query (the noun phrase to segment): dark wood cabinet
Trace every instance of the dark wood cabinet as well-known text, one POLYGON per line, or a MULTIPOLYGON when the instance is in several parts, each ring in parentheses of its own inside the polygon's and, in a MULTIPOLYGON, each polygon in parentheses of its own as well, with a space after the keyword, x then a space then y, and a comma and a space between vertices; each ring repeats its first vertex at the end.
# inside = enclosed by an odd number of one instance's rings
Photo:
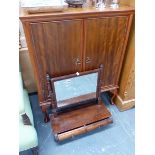
POLYGON ((52 76, 60 76, 66 74, 68 74, 72 72, 81 71, 82 67, 81 60, 82 62, 82 21, 80 20, 70 20, 66 21, 60 21, 46 22, 34 23, 30 23, 31 31, 31 36, 33 39, 33 45, 35 48, 36 55, 40 55, 37 58, 40 64, 40 68, 45 74, 45 76, 48 71, 52 76))
POLYGON ((67 20, 65 21, 60 21, 44 22, 30 23, 30 34, 33 42, 34 54, 35 62, 37 66, 38 77, 40 77, 39 81, 41 86, 38 91, 42 91, 41 94, 43 96, 43 100, 47 100, 46 75, 47 73, 52 77, 62 76, 63 75, 77 72, 82 70, 82 20, 67 20))
MULTIPOLYGON (((77 9, 69 9, 63 12, 55 13, 29 14, 23 10, 21 12, 20 18, 22 22, 24 29, 30 55, 31 60, 33 67, 37 83, 37 86, 40 103, 40 106, 45 106, 48 99, 48 92, 46 82, 46 74, 48 73, 50 77, 54 77, 61 76, 74 73, 78 71, 85 71, 94 69, 99 67, 100 64, 103 64, 102 87, 102 91, 113 90, 118 88, 118 82, 129 34, 133 15, 134 13, 134 8, 126 6, 123 6, 117 9, 113 9, 107 8, 102 11, 93 8, 87 9, 75 8, 77 9)), ((44 111, 47 108, 43 107, 44 111)))
POLYGON ((119 71, 121 67, 121 64, 124 53, 123 47, 125 42, 128 23, 127 24, 129 16, 116 16, 114 17, 110 17, 90 19, 85 20, 85 38, 86 42, 85 57, 86 60, 85 65, 85 69, 87 70, 96 68, 101 64, 103 64, 104 68, 104 70, 102 78, 102 86, 105 87, 112 86, 116 86, 118 83, 118 79, 119 71), (88 59, 91 61, 87 62, 87 60, 88 59))

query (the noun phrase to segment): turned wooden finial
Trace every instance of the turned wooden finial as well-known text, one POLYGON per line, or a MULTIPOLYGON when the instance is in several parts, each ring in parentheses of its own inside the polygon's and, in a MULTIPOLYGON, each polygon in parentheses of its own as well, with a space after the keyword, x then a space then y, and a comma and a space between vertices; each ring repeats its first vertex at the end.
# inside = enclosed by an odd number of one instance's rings
POLYGON ((103 70, 103 64, 100 64, 100 69, 103 70))
POLYGON ((50 79, 50 78, 49 74, 46 74, 46 80, 49 81, 50 79))

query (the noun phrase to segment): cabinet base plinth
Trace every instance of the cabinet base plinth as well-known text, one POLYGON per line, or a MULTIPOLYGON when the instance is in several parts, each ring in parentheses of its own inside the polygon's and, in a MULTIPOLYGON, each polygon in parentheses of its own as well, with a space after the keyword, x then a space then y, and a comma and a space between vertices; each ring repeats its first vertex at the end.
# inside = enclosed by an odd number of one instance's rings
POLYGON ((115 99, 115 104, 120 111, 124 111, 132 108, 135 106, 135 99, 126 100, 124 101, 118 94, 117 97, 115 99))

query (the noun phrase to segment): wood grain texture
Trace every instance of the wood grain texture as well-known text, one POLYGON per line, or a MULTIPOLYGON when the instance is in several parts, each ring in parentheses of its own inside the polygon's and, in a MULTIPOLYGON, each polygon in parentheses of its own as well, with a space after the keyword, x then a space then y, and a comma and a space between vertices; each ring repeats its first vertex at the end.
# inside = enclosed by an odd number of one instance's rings
POLYGON ((78 19, 85 18, 87 15, 87 18, 94 17, 102 17, 108 15, 108 16, 111 15, 113 16, 115 14, 119 15, 124 14, 125 11, 128 15, 134 12, 134 8, 129 6, 123 5, 116 9, 108 8, 103 9, 105 10, 101 10, 94 8, 69 8, 62 12, 52 13, 46 13, 32 14, 28 14, 28 12, 23 9, 20 10, 20 18, 22 21, 23 22, 32 22, 37 21, 35 22, 44 21, 49 21, 50 19, 52 20, 56 20, 61 19, 59 20, 72 19, 78 19))
POLYGON ((21 48, 19 51, 19 61, 21 69, 23 79, 24 85, 28 92, 30 93, 35 92, 37 91, 36 82, 35 80, 33 71, 31 62, 30 61, 29 53, 27 48, 21 48))
MULTIPOLYGON (((46 99, 44 93, 44 88, 42 86, 41 74, 39 74, 38 69, 38 63, 37 58, 35 53, 35 49, 33 45, 33 40, 31 36, 31 34, 30 23, 26 23, 24 24, 23 25, 24 31, 26 38, 26 40, 28 48, 30 58, 32 66, 33 66, 33 70, 36 81, 38 93, 39 101, 40 103, 45 101, 46 99)), ((46 108, 42 108, 42 110, 44 109, 46 108)))
POLYGON ((120 0, 120 4, 123 5, 133 6, 134 8, 135 4, 135 0, 120 0))
POLYGON ((102 11, 93 8, 87 9, 69 9, 64 12, 59 13, 39 14, 32 15, 21 12, 20 18, 23 24, 32 64, 33 64, 34 71, 37 83, 37 87, 39 95, 39 101, 43 102, 47 99, 46 74, 47 73, 52 77, 74 73, 78 71, 84 71, 88 69, 98 68, 99 64, 103 63, 104 69, 103 76, 102 81, 103 79, 102 91, 105 91, 118 88, 118 81, 125 51, 133 15, 134 13, 134 8, 126 6, 123 6, 116 10, 110 9, 106 9, 102 11))
POLYGON ((42 83, 42 88, 46 94, 43 95, 47 96, 47 90, 45 84, 45 77, 47 72, 51 77, 55 77, 76 72, 78 71, 80 72, 82 68, 82 63, 80 64, 82 57, 82 28, 82 24, 81 20, 76 20, 74 21, 64 21, 60 22, 58 21, 50 22, 32 23, 30 24, 31 28, 31 35, 33 39, 33 46, 35 49, 35 53, 38 64, 38 65, 37 69, 40 75, 42 80, 41 85, 42 83))
POLYGON ((129 40, 129 44, 127 46, 125 57, 122 70, 120 81, 120 87, 119 94, 124 101, 124 99, 126 100, 131 99, 135 97, 134 92, 134 86, 135 88, 134 83, 135 79, 134 75, 135 71, 135 39, 134 32, 135 34, 134 29, 135 29, 134 26, 134 22, 133 22, 130 35, 129 40), (124 93, 127 92, 129 93, 124 93))
POLYGON ((62 141, 66 139, 71 138, 78 135, 86 133, 101 127, 109 124, 113 122, 111 118, 109 118, 99 121, 96 122, 88 125, 77 128, 63 133, 57 134, 56 135, 56 140, 58 141, 62 141))
POLYGON ((95 68, 101 64, 103 64, 104 68, 103 74, 102 77, 102 85, 104 86, 113 85, 117 85, 118 71, 119 70, 121 66, 120 62, 122 61, 122 56, 124 53, 123 49, 127 28, 128 16, 114 16, 116 17, 101 18, 91 19, 87 19, 85 22, 86 36, 85 40, 86 40, 85 61, 84 60, 86 70, 95 68), (87 64, 86 60, 89 57, 91 61, 92 62, 88 63, 87 64))
MULTIPOLYGON (((103 65, 100 65, 99 69, 92 70, 90 71, 80 72, 79 76, 83 76, 88 75, 94 73, 94 72, 98 74, 96 90, 96 92, 84 95, 80 95, 79 97, 71 98, 66 100, 65 99, 66 103, 61 103, 60 102, 56 100, 56 96, 54 82, 66 79, 72 78, 77 76, 76 74, 72 74, 64 76, 51 79, 51 85, 53 92, 53 93, 52 97, 54 102, 53 111, 51 118, 52 131, 53 131, 56 140, 63 140, 70 137, 70 136, 75 135, 81 134, 88 131, 93 130, 100 126, 106 125, 113 122, 110 118, 110 120, 108 119, 111 115, 109 111, 106 108, 99 96, 100 96, 101 78, 100 79, 103 68, 103 65), (59 104, 63 104, 64 106, 59 106, 59 104), (93 101, 92 99, 93 96, 93 101)), ((49 76, 47 76, 47 80, 49 81, 49 76)))
POLYGON ((87 125, 94 122, 108 118, 112 115, 110 113, 107 109, 104 104, 95 104, 90 106, 78 109, 68 112, 64 113, 60 115, 57 115, 57 117, 51 117, 51 121, 52 127, 54 133, 60 133, 68 131, 82 126, 87 125))
MULTIPOLYGON (((134 106, 135 102, 134 100, 135 96, 135 22, 134 19, 131 28, 131 30, 128 43, 127 46, 125 55, 124 59, 123 66, 121 74, 119 84, 120 86, 118 94, 118 97, 117 97, 115 102, 119 109, 122 110, 126 110, 134 106), (120 100, 119 98, 120 96, 120 100)), ((134 0, 127 0, 121 3, 125 3, 129 5, 134 6, 134 0)))
POLYGON ((83 95, 76 97, 72 98, 60 101, 57 102, 58 108, 59 108, 72 105, 76 105, 84 101, 85 101, 96 98, 96 93, 91 93, 83 95))
POLYGON ((117 107, 120 111, 124 111, 132 108, 135 106, 135 99, 131 99, 129 100, 123 101, 119 95, 117 95, 116 99, 115 97, 115 102, 117 107))

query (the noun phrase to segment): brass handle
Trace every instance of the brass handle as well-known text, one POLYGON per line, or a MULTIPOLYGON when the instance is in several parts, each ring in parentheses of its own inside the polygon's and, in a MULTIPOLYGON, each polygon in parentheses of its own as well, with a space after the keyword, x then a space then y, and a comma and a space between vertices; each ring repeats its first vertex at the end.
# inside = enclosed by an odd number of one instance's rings
POLYGON ((77 65, 80 65, 81 63, 81 62, 78 57, 75 61, 76 66, 77 65))
POLYGON ((128 94, 125 90, 124 95, 125 96, 129 95, 128 94))
POLYGON ((91 57, 86 57, 86 62, 87 64, 92 62, 93 61, 89 58, 91 57))

